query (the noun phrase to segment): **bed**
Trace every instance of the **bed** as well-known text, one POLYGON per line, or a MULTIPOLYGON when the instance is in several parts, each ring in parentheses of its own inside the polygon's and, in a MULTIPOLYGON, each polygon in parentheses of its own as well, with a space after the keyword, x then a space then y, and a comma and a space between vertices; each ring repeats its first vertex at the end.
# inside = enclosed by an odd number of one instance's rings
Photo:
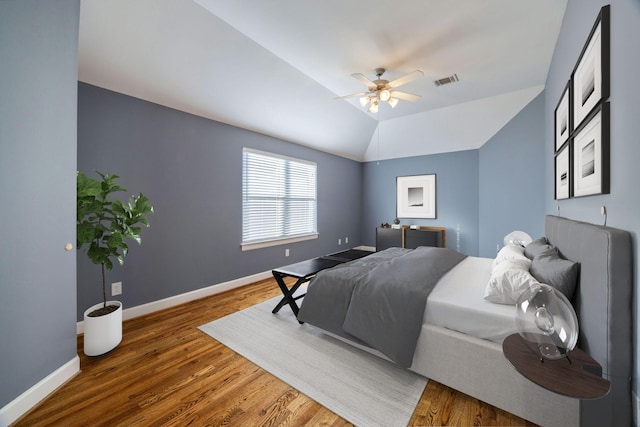
MULTIPOLYGON (((444 322, 440 321, 451 308, 446 305, 456 303, 443 289, 460 298, 481 298, 478 291, 466 291, 465 284, 470 276, 477 276, 480 281, 486 280, 491 273, 491 259, 471 257, 451 262, 455 265, 438 278, 426 303, 413 355, 406 366, 413 371, 540 425, 549 426, 631 425, 632 315, 631 298, 633 277, 631 236, 629 232, 548 215, 545 219, 545 237, 563 258, 577 262, 580 266, 577 288, 572 300, 580 325, 578 346, 602 365, 603 376, 611 381, 611 389, 605 397, 591 400, 580 400, 558 395, 534 384, 517 372, 503 355, 501 340, 515 330, 515 308, 503 305, 498 311, 503 318, 500 322, 490 321, 481 338, 473 335, 476 331, 464 329, 482 322, 482 309, 444 322)), ((372 349, 360 340, 330 324, 315 323, 312 313, 315 309, 321 311, 323 302, 309 298, 314 285, 313 280, 301 308, 301 319, 320 327, 339 339, 388 359, 382 352, 372 349)))

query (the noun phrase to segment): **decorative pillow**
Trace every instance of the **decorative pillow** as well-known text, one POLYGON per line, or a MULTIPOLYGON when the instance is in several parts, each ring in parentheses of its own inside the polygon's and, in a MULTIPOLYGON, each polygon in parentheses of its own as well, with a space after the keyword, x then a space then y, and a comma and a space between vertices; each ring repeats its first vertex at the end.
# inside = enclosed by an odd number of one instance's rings
POLYGON ((535 256, 544 251, 553 247, 547 241, 546 237, 541 237, 528 244, 524 249, 524 254, 528 259, 533 260, 535 256))
POLYGON ((555 248, 551 248, 541 252, 534 258, 530 268, 531 274, 541 283, 548 284, 564 294, 570 300, 571 300, 575 290, 577 282, 579 269, 579 264, 575 262, 564 259, 559 256, 555 248))
POLYGON ((493 268, 504 261, 515 260, 530 261, 524 254, 524 248, 520 246, 512 245, 507 245, 502 248, 497 254, 493 262, 492 267, 493 268))
POLYGON ((529 272, 531 261, 525 258, 524 260, 507 260, 498 264, 493 268, 492 273, 486 288, 484 298, 491 302, 503 304, 515 304, 519 296, 532 285, 539 283, 529 272))

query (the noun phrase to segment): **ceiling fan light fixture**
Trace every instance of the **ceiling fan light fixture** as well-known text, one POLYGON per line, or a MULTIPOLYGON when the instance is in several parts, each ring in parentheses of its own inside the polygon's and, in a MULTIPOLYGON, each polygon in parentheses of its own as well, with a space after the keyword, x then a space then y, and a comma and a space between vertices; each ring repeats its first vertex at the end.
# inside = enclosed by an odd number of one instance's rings
POLYGON ((372 80, 360 73, 354 73, 350 75, 368 86, 368 91, 339 97, 336 99, 354 98, 358 97, 361 107, 366 108, 369 113, 377 113, 381 102, 386 102, 394 109, 401 99, 412 102, 420 100, 421 96, 395 90, 399 87, 425 75, 422 71, 416 70, 392 81, 382 79, 382 75, 386 72, 384 68, 377 68, 373 71, 378 79, 372 80))

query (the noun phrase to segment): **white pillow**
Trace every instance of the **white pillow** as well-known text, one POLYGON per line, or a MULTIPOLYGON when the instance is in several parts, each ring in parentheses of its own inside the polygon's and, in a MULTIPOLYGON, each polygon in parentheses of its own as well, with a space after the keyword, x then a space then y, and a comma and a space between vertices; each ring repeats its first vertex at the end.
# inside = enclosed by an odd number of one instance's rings
POLYGON ((494 268, 499 264, 505 261, 513 260, 517 260, 530 261, 524 254, 524 247, 513 245, 507 245, 502 248, 498 253, 492 264, 492 268, 494 268))
POLYGON ((506 260, 498 264, 493 268, 492 273, 486 288, 484 298, 491 302, 502 304, 515 304, 520 295, 531 286, 539 282, 529 273, 529 268, 531 261, 525 258, 525 260, 506 260))

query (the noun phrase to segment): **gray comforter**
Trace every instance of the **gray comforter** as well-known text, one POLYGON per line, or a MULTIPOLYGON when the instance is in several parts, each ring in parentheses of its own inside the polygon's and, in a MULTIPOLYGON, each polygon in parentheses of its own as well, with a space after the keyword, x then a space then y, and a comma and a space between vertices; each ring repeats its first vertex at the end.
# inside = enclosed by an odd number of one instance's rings
POLYGON ((440 278, 467 256, 445 248, 421 247, 413 250, 392 248, 319 272, 309 285, 297 319, 341 336, 376 349, 401 366, 407 367, 411 365, 422 323, 427 297, 440 278))

